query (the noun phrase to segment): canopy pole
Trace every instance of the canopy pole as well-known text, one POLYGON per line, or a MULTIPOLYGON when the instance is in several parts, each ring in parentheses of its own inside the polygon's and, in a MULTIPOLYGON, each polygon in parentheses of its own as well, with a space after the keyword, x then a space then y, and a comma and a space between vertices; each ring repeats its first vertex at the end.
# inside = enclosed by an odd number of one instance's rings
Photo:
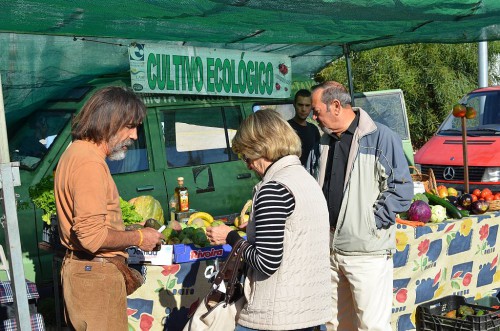
POLYGON ((0 178, 0 184, 1 194, 0 198, 2 201, 4 215, 0 216, 1 222, 6 231, 5 235, 10 267, 10 277, 13 290, 15 310, 15 316, 18 330, 31 330, 30 315, 28 303, 27 289, 23 265, 23 261, 18 223, 15 192, 14 186, 20 186, 19 167, 19 162, 10 163, 8 148, 7 132, 4 107, 1 76, 0 74, 0 178))
POLYGON ((487 42, 483 41, 478 43, 478 58, 479 64, 478 83, 478 87, 487 87, 488 85, 488 55, 487 42))
POLYGON ((351 105, 355 107, 354 100, 354 92, 352 76, 352 72, 350 54, 350 49, 348 44, 344 44, 343 47, 344 56, 346 61, 347 77, 348 79, 349 91, 351 95, 351 105))

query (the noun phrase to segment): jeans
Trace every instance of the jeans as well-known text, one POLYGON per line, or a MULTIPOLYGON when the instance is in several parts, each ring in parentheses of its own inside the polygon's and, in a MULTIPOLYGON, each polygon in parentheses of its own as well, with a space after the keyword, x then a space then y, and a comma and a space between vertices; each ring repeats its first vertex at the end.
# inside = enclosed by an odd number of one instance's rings
MULTIPOLYGON (((237 325, 234 331, 263 331, 265 330, 253 329, 242 326, 238 324, 237 325)), ((315 327, 309 327, 307 328, 292 330, 289 331, 314 331, 315 327)))

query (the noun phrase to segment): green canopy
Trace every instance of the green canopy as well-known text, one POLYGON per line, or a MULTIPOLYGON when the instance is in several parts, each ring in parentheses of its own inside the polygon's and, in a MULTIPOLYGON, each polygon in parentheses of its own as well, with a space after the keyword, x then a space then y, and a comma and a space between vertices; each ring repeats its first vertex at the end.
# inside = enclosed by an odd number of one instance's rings
POLYGON ((0 70, 3 84, 7 125, 12 124, 24 117, 45 100, 56 97, 68 89, 96 76, 129 70, 127 47, 134 42, 183 46, 194 46, 285 54, 291 57, 294 81, 310 80, 315 73, 332 61, 351 51, 357 52, 378 47, 408 43, 465 43, 500 39, 500 0, 309 0, 305 1, 259 0, 140 0, 134 1, 0 0, 0 70))

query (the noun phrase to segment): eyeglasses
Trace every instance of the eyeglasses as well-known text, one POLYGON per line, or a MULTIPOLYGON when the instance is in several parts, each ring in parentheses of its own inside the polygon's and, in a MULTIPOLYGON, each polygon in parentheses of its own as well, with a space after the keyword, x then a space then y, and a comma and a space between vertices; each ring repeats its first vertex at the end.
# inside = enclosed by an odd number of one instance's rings
POLYGON ((249 165, 251 161, 249 158, 248 158, 243 154, 238 154, 239 159, 243 160, 247 165, 249 165))

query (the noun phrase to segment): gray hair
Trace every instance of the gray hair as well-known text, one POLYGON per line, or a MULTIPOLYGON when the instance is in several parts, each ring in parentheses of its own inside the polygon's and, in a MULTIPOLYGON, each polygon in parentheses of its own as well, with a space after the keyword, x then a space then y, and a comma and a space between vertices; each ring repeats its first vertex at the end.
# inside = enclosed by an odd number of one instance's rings
POLYGON ((333 81, 326 81, 314 87, 314 90, 321 89, 323 90, 323 93, 321 99, 322 102, 327 105, 327 110, 329 113, 329 106, 333 101, 335 99, 339 100, 342 107, 344 107, 351 104, 351 97, 346 88, 341 84, 337 82, 333 81))

